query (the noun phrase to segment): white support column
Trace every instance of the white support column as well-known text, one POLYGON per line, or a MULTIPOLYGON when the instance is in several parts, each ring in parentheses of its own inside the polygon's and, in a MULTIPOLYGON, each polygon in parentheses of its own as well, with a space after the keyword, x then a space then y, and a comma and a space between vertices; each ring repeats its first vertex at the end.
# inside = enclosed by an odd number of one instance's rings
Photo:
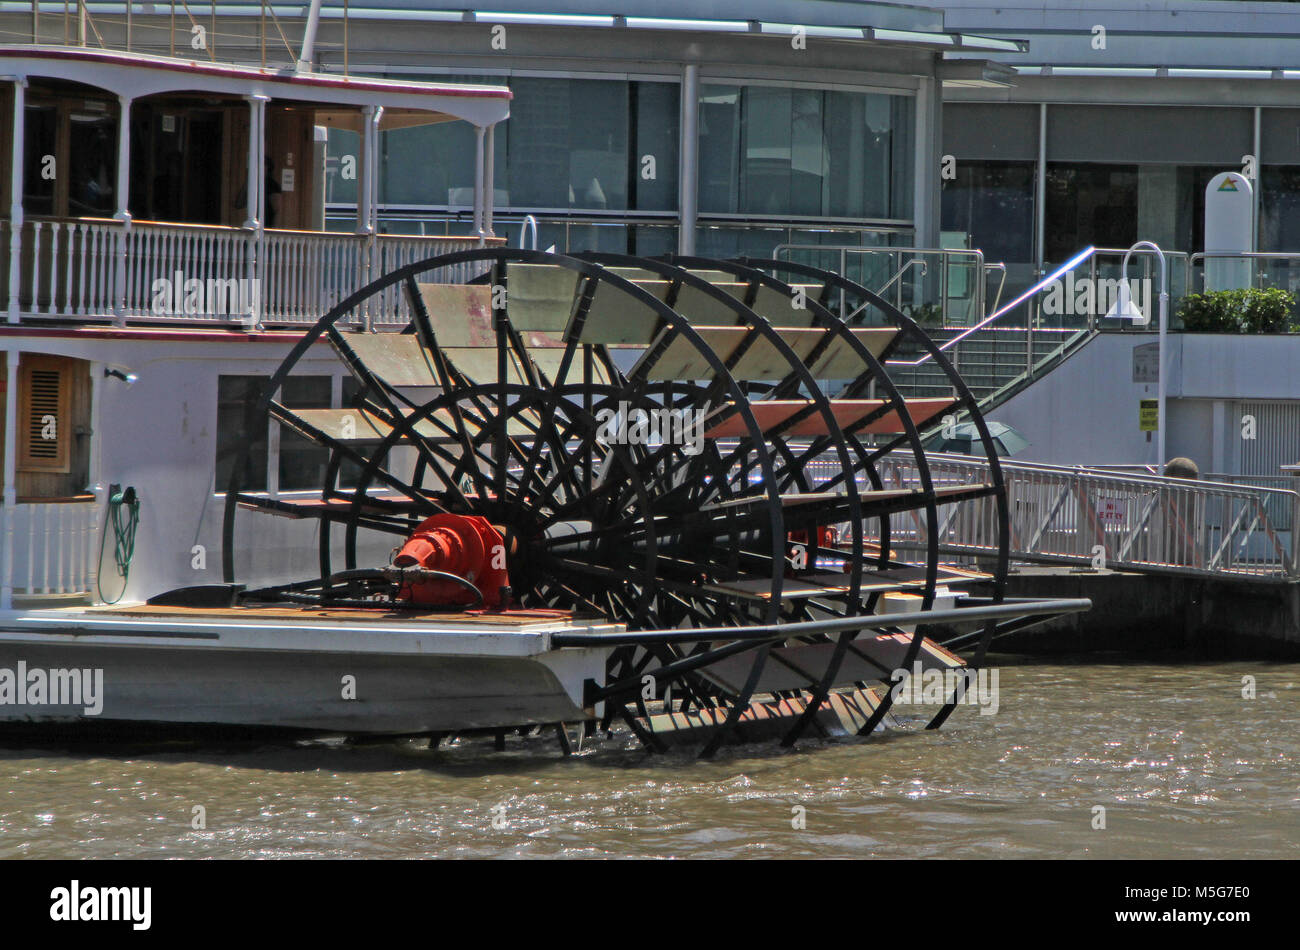
POLYGON ((1045 275, 1045 238, 1046 228, 1045 219, 1048 107, 1046 103, 1040 103, 1038 147, 1035 184, 1035 253, 1038 266, 1036 279, 1045 275))
POLYGON ((12 609, 13 581, 13 541, 16 510, 17 403, 18 399, 19 352, 15 350, 8 350, 3 354, 6 361, 6 402, 4 423, 3 510, 2 569, 0 580, 0 610, 12 609))
POLYGON ((321 5, 321 0, 311 0, 309 8, 300 51, 296 67, 298 72, 310 72, 313 68, 314 49, 319 21, 321 5))
POLYGON ((120 326, 125 325, 126 311, 126 282, 128 246, 131 235, 132 218, 129 209, 130 158, 130 113, 132 101, 130 97, 119 96, 119 112, 116 185, 115 190, 117 205, 114 218, 122 223, 122 230, 118 233, 115 257, 115 276, 114 300, 115 322, 120 326))
POLYGON ((264 157, 265 144, 264 139, 264 125, 266 96, 248 96, 249 107, 248 178, 246 190, 246 219, 243 227, 260 231, 263 219, 262 203, 263 199, 264 157))
MULTIPOLYGON (((371 104, 363 107, 360 132, 362 151, 361 176, 358 182, 358 203, 356 233, 364 239, 358 252, 358 267, 357 282, 360 286, 375 280, 378 265, 375 234, 376 230, 378 194, 378 126, 383 114, 383 108, 371 104)), ((368 301, 364 306, 362 315, 364 328, 368 333, 372 328, 372 304, 368 301)))
POLYGON ((364 235, 372 232, 374 181, 377 172, 375 143, 372 137, 372 131, 376 109, 375 105, 365 105, 362 110, 362 119, 360 134, 362 155, 360 175, 358 183, 358 204, 356 224, 356 233, 364 235))
POLYGON ((265 115, 268 96, 246 96, 250 107, 249 120, 248 163, 246 193, 246 219, 243 226, 249 230, 249 252, 246 264, 247 278, 255 291, 252 295, 253 304, 252 311, 244 317, 249 330, 261 327, 262 317, 268 294, 263 280, 265 269, 265 208, 264 179, 265 149, 265 115))
POLYGON ((484 196, 486 172, 485 159, 485 129, 479 125, 475 127, 476 144, 474 202, 473 203, 473 230, 480 238, 485 236, 484 219, 485 205, 484 196))
POLYGON ((681 115, 679 157, 679 213, 680 219, 678 245, 678 253, 684 255, 695 254, 698 211, 699 93, 700 85, 698 64, 687 64, 683 67, 680 97, 680 111, 681 115))
POLYGON ((11 200, 9 220, 10 238, 8 322, 16 324, 19 320, 19 297, 21 273, 20 269, 23 225, 24 155, 25 101, 26 78, 13 79, 14 88, 13 105, 11 165, 11 200))
POLYGON ((484 207, 484 230, 489 237, 493 236, 494 186, 494 143, 495 125, 488 127, 485 138, 484 207))
POLYGON ((374 163, 374 172, 369 178, 370 190, 370 215, 368 221, 369 229, 371 234, 378 234, 378 208, 380 197, 379 153, 380 149, 380 127, 384 111, 384 106, 375 106, 369 122, 371 139, 370 153, 373 157, 374 163))
POLYGON ((939 247, 939 162, 941 145, 939 137, 941 99, 940 90, 941 85, 934 77, 919 78, 915 101, 913 159, 914 163, 912 216, 914 225, 914 247, 939 247))

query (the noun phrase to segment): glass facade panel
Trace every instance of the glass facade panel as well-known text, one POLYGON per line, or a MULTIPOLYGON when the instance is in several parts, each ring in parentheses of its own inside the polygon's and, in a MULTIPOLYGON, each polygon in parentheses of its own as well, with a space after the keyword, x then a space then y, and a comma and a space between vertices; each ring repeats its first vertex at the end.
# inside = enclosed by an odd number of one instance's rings
POLYGON ((325 203, 352 204, 357 203, 357 189, 361 158, 360 135, 347 129, 329 128, 328 133, 325 184, 326 188, 325 203))
POLYGON ((1259 250, 1269 252, 1300 252, 1300 165, 1263 166, 1261 177, 1259 250))
MULTIPOLYGON (((514 94, 511 119, 495 127, 495 204, 497 208, 675 211, 678 197, 679 88, 675 83, 528 77, 482 77, 458 77, 465 81, 508 84, 514 94)), ((474 127, 463 121, 386 131, 380 135, 381 205, 472 208, 476 147, 474 127)), ((329 132, 326 202, 355 204, 360 145, 357 133, 333 128, 329 132)))
POLYGON ((1129 165, 1090 163, 1049 163, 1047 176, 1046 227, 1046 260, 1060 263, 1086 246, 1126 248, 1139 239, 1152 240, 1167 250, 1196 251, 1204 247, 1204 193, 1210 179, 1223 169, 1218 166, 1179 166, 1160 164, 1129 165))
POLYGON ((679 132, 680 126, 680 87, 675 83, 635 82, 630 84, 634 121, 631 127, 635 160, 632 209, 644 211, 675 211, 678 203, 679 132))
POLYGON ((912 203, 911 153, 913 103, 911 97, 810 89, 710 84, 702 87, 700 102, 700 210, 705 213, 873 218, 910 218, 912 203))
MULTIPOLYGON (((777 248, 783 245, 873 247, 903 246, 910 243, 910 236, 904 232, 881 232, 847 228, 841 229, 806 229, 782 227, 752 227, 707 225, 697 229, 697 255, 724 258, 743 255, 758 258, 770 258, 777 255, 777 248)), ((781 253, 783 259, 796 260, 838 268, 838 258, 807 256, 795 253, 781 253)))
POLYGON ((1029 262, 1033 260, 1035 163, 1026 161, 957 161, 955 179, 943 181, 942 196, 941 229, 947 232, 961 232, 968 235, 968 248, 983 250, 986 262, 1029 262))
POLYGON ((517 78, 510 83, 514 97, 507 129, 510 145, 504 174, 509 192, 507 206, 546 208, 573 208, 623 210, 627 208, 629 115, 628 84, 624 82, 538 78, 517 78))
MULTIPOLYGON (((676 250, 680 152, 680 86, 671 82, 522 77, 474 77, 479 81, 508 83, 514 94, 511 119, 496 129, 497 232, 515 241, 522 213, 534 213, 540 221, 539 246, 571 251, 593 249, 652 255, 676 250), (599 220, 602 212, 619 216, 618 222, 599 220)), ((712 213, 753 215, 774 218, 909 219, 912 210, 914 106, 911 96, 762 86, 708 86, 701 100, 700 205, 704 221, 712 213)), ((444 123, 382 133, 381 231, 396 233, 464 233, 473 196, 474 133, 465 123, 444 123)), ((359 142, 356 132, 330 130, 327 163, 328 228, 351 230, 347 207, 357 201, 359 142)), ((723 220, 703 229, 702 253, 766 253, 791 239, 793 219, 761 233, 723 220)), ((815 243, 862 242, 862 229, 832 225, 806 238, 815 243)))

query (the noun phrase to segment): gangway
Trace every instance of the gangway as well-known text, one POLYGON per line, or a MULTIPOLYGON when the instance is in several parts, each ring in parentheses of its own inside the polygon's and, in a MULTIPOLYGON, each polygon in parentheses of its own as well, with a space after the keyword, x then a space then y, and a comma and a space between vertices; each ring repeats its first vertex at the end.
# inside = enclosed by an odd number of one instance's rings
MULTIPOLYGON (((1195 480, 1133 472, 1019 462, 999 460, 1009 503, 1010 558, 1015 561, 1280 584, 1300 582, 1300 491, 1219 481, 1195 480)), ((937 514, 940 552, 956 564, 975 564, 995 553, 997 514, 989 507, 940 505, 937 514)), ((936 490, 979 483, 988 478, 988 461, 964 455, 928 454, 929 477, 936 490)), ((893 452, 881 460, 880 476, 887 486, 912 489, 920 484, 914 459, 893 452)), ((920 546, 926 534, 922 518, 912 518, 911 532, 895 533, 890 543, 903 550, 920 546)))

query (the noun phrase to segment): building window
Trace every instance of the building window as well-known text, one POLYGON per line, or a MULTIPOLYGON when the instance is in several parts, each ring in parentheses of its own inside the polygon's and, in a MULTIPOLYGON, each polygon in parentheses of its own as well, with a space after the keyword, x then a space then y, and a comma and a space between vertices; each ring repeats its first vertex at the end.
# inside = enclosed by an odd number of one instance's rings
MULTIPOLYGON (((511 120, 496 126, 494 137, 494 205, 499 209, 572 209, 594 211, 675 211, 677 199, 679 88, 677 83, 530 77, 512 77, 507 81, 514 95, 511 120)), ((379 155, 382 166, 379 203, 389 206, 467 208, 473 206, 475 131, 468 123, 455 122, 382 132, 379 155)), ((360 159, 358 135, 345 130, 330 130, 327 166, 327 203, 355 203, 360 159)), ((505 78, 485 76, 464 78, 501 85, 505 78)))
POLYGON ((1300 252, 1300 165, 1267 165, 1262 168, 1261 177, 1259 246, 1261 251, 1274 252, 1300 252))
POLYGON ((813 89, 710 84, 702 87, 700 99, 700 209, 703 213, 891 219, 908 219, 912 212, 911 144, 914 106, 911 97, 813 89))
POLYGON ((968 247, 982 251, 986 261, 1027 263, 1033 261, 1035 163, 1028 161, 957 161, 955 178, 942 183, 942 230, 968 234, 968 247))
POLYGON ((1211 178, 1223 169, 1217 165, 1049 163, 1046 182, 1046 261, 1059 264, 1086 246, 1127 248, 1138 239, 1152 240, 1165 249, 1192 253, 1204 248, 1205 190, 1211 178))

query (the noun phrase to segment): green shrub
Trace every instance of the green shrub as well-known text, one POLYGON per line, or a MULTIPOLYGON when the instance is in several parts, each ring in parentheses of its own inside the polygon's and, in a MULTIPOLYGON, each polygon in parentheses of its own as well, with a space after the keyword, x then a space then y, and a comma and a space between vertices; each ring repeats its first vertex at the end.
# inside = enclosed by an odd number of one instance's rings
POLYGON ((908 305, 903 308, 904 313, 916 322, 919 326, 928 327, 938 327, 942 325, 942 306, 936 303, 927 303, 919 305, 908 305))
POLYGON ((1280 288, 1244 289, 1214 291, 1189 295, 1183 299, 1178 308, 1178 315, 1185 330, 1196 332, 1238 333, 1279 333, 1300 331, 1300 324, 1293 315, 1296 299, 1294 294, 1280 288))

